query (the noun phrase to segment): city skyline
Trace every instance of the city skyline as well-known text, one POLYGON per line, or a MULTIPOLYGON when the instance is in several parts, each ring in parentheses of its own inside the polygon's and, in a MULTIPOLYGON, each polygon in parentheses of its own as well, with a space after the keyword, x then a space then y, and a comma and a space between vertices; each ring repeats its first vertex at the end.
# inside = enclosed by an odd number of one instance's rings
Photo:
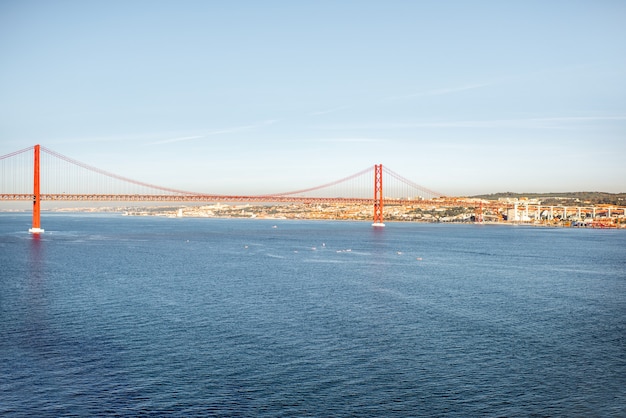
POLYGON ((163 186, 218 194, 251 194, 281 192, 322 184, 381 163, 415 182, 450 196, 502 192, 545 192, 588 191, 624 192, 626 141, 626 50, 625 5, 615 1, 585 2, 464 3, 392 2, 226 2, 22 2, 6 1, 0 4, 0 51, 6 63, 0 69, 0 156, 38 143, 70 157, 113 173, 163 186))

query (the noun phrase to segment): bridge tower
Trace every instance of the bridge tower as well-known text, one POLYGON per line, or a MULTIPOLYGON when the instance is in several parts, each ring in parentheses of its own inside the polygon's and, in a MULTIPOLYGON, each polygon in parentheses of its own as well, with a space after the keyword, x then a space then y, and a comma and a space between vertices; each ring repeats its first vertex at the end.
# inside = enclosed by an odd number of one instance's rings
POLYGON ((35 234, 43 233, 45 230, 40 228, 40 145, 34 145, 34 178, 33 201, 33 209, 32 228, 28 229, 30 233, 35 234))
POLYGON ((377 227, 384 227, 385 225, 383 221, 383 169, 382 163, 374 166, 374 211, 373 222, 372 226, 377 227))

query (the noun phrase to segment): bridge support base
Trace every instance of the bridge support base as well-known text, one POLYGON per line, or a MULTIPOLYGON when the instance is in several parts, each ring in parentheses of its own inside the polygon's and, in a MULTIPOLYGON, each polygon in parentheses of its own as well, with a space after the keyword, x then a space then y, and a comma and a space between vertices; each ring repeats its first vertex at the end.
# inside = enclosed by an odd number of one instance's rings
POLYGON ((376 222, 371 225, 374 227, 385 227, 385 224, 380 222, 376 222))
POLYGON ((30 228, 29 231, 29 233, 33 234, 37 234, 45 232, 44 231, 44 229, 38 228, 30 228))

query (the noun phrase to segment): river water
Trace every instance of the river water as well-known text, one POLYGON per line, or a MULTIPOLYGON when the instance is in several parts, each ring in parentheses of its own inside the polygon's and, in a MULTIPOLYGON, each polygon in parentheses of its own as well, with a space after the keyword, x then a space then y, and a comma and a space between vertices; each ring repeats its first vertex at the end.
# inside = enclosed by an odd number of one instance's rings
POLYGON ((0 415, 7 416, 381 416, 626 416, 626 231, 493 226, 392 223, 382 230, 361 222, 343 222, 129 217, 113 214, 44 214, 42 237, 28 235, 28 214, 0 214, 0 415))

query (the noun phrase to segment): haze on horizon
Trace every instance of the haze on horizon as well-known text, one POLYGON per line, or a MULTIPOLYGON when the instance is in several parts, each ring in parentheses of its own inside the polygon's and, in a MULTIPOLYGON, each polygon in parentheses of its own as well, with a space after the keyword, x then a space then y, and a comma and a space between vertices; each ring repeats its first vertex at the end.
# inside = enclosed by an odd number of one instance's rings
POLYGON ((626 2, 616 1, 433 2, 419 1, 217 2, 201 1, 4 1, 0 8, 0 156, 39 143, 62 154, 119 175, 167 187, 217 194, 257 194, 289 191, 327 183, 380 163, 414 182, 451 196, 501 192, 554 192, 583 191, 626 192, 626 2))

